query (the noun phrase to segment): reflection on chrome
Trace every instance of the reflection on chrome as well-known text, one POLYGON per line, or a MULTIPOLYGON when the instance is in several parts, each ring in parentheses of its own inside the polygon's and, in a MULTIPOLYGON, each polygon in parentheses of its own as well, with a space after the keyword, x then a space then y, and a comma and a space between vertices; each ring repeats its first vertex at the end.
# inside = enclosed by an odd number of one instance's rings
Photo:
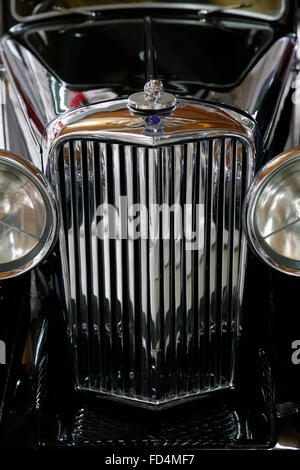
MULTIPOLYGON (((60 239, 64 265, 69 282, 65 284, 72 342, 75 346, 78 389, 91 391, 148 405, 168 405, 184 397, 188 399, 216 390, 233 387, 235 350, 240 321, 239 314, 243 289, 243 277, 246 246, 241 227, 241 210, 244 192, 248 185, 252 174, 253 155, 246 131, 233 120, 227 136, 223 129, 221 137, 214 137, 216 127, 211 131, 207 130, 199 136, 198 123, 187 124, 163 136, 168 145, 144 146, 148 138, 140 130, 133 135, 131 128, 115 128, 99 119, 97 139, 86 138, 89 120, 76 121, 73 137, 73 124, 65 128, 53 149, 52 160, 52 177, 61 206, 62 221, 60 239), (121 197, 125 193, 130 207, 138 203, 148 211, 147 230, 159 236, 147 239, 140 237, 136 240, 128 235, 124 238, 97 237, 98 207, 113 206, 112 217, 104 217, 104 231, 120 234, 121 197), (195 230, 199 206, 205 209, 199 227, 200 243, 194 251, 187 251, 187 237, 175 237, 176 233, 190 233, 195 230), (185 203, 190 207, 186 217, 174 217, 170 210, 150 211, 151 206, 180 207, 183 214, 185 203), (183 137, 192 136, 197 131, 192 141, 184 142, 183 137), (165 227, 172 236, 163 238, 165 227), (115 143, 115 134, 125 142, 115 143), (85 139, 80 140, 80 128, 85 139), (133 145, 134 138, 139 145, 133 145)), ((187 119, 192 111, 196 120, 198 105, 188 106, 175 110, 187 119)), ((122 105, 119 112, 115 103, 114 115, 123 114, 122 105)), ((222 118, 230 126, 227 113, 222 118)))
POLYGON ((0 279, 16 275, 28 269, 41 260, 52 244, 56 231, 56 214, 55 205, 51 191, 48 187, 43 178, 33 167, 24 160, 4 151, 0 151, 0 235, 1 239, 0 250, 0 279))
POLYGON ((247 217, 247 225, 249 238, 253 247, 264 260, 278 269, 293 274, 300 274, 300 199, 299 195, 300 181, 300 161, 299 148, 293 151, 279 156, 267 164, 258 175, 248 196, 247 217))
POLYGON ((39 189, 23 174, 10 165, 0 163, 0 184, 1 192, 5 197, 4 201, 0 203, 1 214, 0 225, 1 242, 0 249, 0 263, 8 263, 24 256, 34 248, 40 239, 45 228, 46 220, 46 207, 39 189))

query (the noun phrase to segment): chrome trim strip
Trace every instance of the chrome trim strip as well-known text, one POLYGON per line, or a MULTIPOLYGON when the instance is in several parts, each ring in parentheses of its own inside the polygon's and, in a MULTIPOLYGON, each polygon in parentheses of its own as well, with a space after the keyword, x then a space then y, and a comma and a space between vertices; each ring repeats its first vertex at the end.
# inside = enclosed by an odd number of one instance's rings
POLYGON ((154 147, 162 146, 166 144, 170 145, 180 142, 184 143, 196 139, 201 135, 201 139, 226 135, 247 138, 254 152, 253 148, 256 131, 254 122, 249 118, 229 109, 209 104, 200 103, 193 100, 186 100, 178 99, 176 108, 171 114, 161 116, 160 123, 161 132, 157 135, 149 135, 145 116, 137 116, 131 113, 127 105, 127 100, 119 100, 102 103, 77 110, 58 121, 54 120, 47 128, 47 138, 43 140, 43 164, 46 172, 51 164, 51 156, 54 148, 61 142, 69 138, 74 139, 78 137, 92 141, 96 138, 103 139, 107 142, 119 142, 132 145, 154 147))
POLYGON ((7 99, 6 82, 5 71, 4 67, 0 64, 0 149, 10 149, 10 142, 9 138, 10 138, 8 126, 7 111, 7 99))

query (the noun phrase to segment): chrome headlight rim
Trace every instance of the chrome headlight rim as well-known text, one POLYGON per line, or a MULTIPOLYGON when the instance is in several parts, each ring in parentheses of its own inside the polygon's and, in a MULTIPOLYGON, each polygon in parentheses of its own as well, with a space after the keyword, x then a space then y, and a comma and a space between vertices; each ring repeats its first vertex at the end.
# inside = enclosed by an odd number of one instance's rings
MULTIPOLYGON (((287 152, 280 154, 268 162, 257 174, 245 198, 243 219, 244 229, 248 243, 253 251, 269 266, 282 273, 288 274, 296 277, 300 277, 300 269, 292 266, 297 262, 294 260, 290 260, 287 258, 274 251, 277 261, 268 254, 261 244, 254 229, 253 216, 257 201, 261 194, 264 188, 275 175, 294 163, 296 160, 300 161, 300 146, 287 152)), ((269 248, 271 252, 273 250, 269 248)))
POLYGON ((3 163, 9 167, 16 169, 27 178, 37 187, 41 195, 46 208, 47 216, 46 225, 43 231, 43 235, 35 247, 26 255, 14 261, 0 264, 0 280, 3 280, 19 276, 33 268, 43 260, 47 255, 56 242, 58 234, 58 212, 56 199, 52 188, 47 180, 40 171, 24 158, 7 151, 0 149, 0 164, 3 163))

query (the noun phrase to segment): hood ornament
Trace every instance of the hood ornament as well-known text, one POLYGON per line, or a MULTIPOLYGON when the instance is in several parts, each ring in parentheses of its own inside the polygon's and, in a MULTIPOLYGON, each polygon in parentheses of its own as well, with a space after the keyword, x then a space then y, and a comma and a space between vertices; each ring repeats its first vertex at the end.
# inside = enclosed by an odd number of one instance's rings
POLYGON ((163 83, 159 80, 152 79, 145 84, 144 88, 144 92, 140 92, 132 94, 128 99, 128 103, 129 107, 136 111, 152 112, 155 111, 166 111, 171 109, 175 107, 176 100, 175 96, 169 93, 164 92, 163 83))

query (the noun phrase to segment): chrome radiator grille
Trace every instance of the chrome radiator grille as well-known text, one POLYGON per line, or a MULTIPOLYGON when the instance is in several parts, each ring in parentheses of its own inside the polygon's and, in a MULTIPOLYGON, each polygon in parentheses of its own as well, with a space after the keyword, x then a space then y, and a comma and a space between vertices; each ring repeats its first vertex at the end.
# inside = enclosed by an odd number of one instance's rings
POLYGON ((55 176, 59 200, 61 204, 62 226, 61 242, 66 252, 66 265, 69 276, 68 296, 71 334, 76 358, 78 388, 151 403, 163 403, 232 386, 236 341, 239 334, 239 314, 242 295, 245 254, 245 243, 241 227, 242 202, 251 174, 251 149, 245 141, 237 137, 220 137, 155 148, 150 148, 87 140, 68 140, 57 146, 55 176), (137 203, 148 210, 147 219, 143 219, 140 212, 122 219, 121 197, 126 197, 128 208, 137 203), (146 220, 147 236, 133 237, 130 228, 140 220, 146 220), (114 237, 97 236, 100 221, 112 233, 118 234, 114 237), (108 218, 98 207, 114 206, 114 217, 108 218), (172 210, 151 210, 164 204, 172 210), (190 240, 191 231, 197 233, 196 241, 190 240), (171 207, 182 207, 182 215, 171 207))

